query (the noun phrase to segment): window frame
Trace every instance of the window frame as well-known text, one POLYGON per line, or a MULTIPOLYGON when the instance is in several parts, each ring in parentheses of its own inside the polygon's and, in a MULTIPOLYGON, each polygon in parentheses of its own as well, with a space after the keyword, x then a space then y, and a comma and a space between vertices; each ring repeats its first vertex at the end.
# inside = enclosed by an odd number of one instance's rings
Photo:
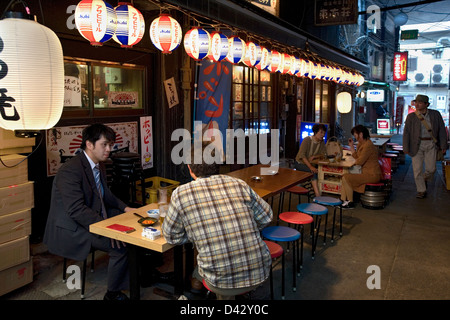
POLYGON ((88 66, 88 97, 89 105, 87 109, 78 108, 70 110, 64 106, 61 119, 82 118, 90 117, 91 118, 114 117, 123 116, 137 116, 145 114, 147 99, 145 90, 147 82, 147 67, 142 65, 138 65, 126 63, 122 63, 110 61, 88 59, 66 56, 64 56, 64 63, 70 62, 68 63, 84 64, 88 66), (107 108, 103 109, 95 108, 94 101, 94 74, 93 69, 95 66, 104 67, 118 67, 124 69, 140 70, 142 73, 142 97, 141 108, 131 109, 133 108, 107 108))

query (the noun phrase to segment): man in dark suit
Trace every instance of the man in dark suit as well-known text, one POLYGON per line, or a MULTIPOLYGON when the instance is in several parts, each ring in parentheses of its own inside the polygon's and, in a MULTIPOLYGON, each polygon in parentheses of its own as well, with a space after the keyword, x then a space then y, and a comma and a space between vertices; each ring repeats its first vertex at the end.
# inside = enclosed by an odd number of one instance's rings
POLYGON ((69 259, 78 260, 85 260, 91 249, 106 251, 110 257, 108 269, 108 290, 103 299, 108 300, 124 300, 129 298, 121 291, 127 289, 128 284, 128 265, 127 250, 124 244, 108 238, 93 234, 89 232, 89 225, 104 219, 132 210, 112 193, 106 184, 106 171, 103 162, 108 158, 115 140, 115 132, 110 128, 102 124, 94 124, 85 128, 82 133, 81 152, 63 165, 59 170, 53 182, 51 204, 44 237, 44 241, 50 252, 69 259), (101 184, 97 186, 95 175, 96 170, 100 170, 100 178, 101 184))

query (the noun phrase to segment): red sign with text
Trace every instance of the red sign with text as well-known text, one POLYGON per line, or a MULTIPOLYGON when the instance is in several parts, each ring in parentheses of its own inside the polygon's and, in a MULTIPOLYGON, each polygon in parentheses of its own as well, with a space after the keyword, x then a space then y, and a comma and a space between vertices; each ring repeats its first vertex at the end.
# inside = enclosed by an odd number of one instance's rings
POLYGON ((408 56, 408 52, 395 52, 394 55, 394 61, 393 80, 396 81, 407 81, 407 68, 408 56))

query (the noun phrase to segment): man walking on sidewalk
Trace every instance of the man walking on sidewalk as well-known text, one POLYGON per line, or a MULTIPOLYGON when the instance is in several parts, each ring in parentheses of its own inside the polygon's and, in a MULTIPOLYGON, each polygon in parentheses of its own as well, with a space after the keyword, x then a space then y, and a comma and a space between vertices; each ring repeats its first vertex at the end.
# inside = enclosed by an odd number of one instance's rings
POLYGON ((438 148, 445 154, 447 147, 447 140, 444 122, 440 112, 432 109, 428 109, 429 105, 429 96, 418 94, 415 100, 416 108, 416 112, 409 114, 406 119, 403 136, 403 149, 404 153, 412 157, 412 164, 417 192, 416 198, 426 198, 426 182, 432 179, 436 170, 436 149, 438 148))

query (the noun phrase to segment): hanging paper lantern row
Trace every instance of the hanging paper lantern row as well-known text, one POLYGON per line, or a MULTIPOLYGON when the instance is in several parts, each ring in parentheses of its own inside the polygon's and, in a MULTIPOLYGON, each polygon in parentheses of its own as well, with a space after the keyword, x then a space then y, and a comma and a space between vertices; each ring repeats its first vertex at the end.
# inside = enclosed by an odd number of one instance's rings
POLYGON ((113 38, 117 43, 121 44, 121 47, 129 48, 136 44, 140 42, 143 37, 145 30, 145 21, 140 11, 135 8, 131 5, 125 2, 119 2, 118 6, 114 9, 116 13, 117 17, 117 27, 113 38))
POLYGON ((237 64, 242 61, 242 59, 245 55, 245 42, 237 36, 233 36, 228 39, 229 43, 229 50, 226 59, 229 62, 233 64, 237 64))
POLYGON ((208 55, 208 58, 212 60, 217 62, 221 61, 226 58, 227 54, 228 54, 229 46, 228 38, 220 32, 216 31, 215 31, 211 33, 211 42, 210 51, 208 55))
POLYGON ((162 14, 153 21, 150 27, 150 37, 152 42, 156 48, 160 50, 165 54, 169 54, 179 46, 181 42, 182 38, 182 30, 180 24, 173 18, 168 14, 162 14))
POLYGON ((261 58, 260 62, 256 65, 256 68, 261 71, 264 70, 268 70, 271 60, 271 51, 264 47, 261 47, 261 58))
POLYGON ((210 47, 210 37, 209 33, 205 30, 199 27, 194 27, 185 34, 184 41, 184 47, 187 54, 192 58, 198 61, 204 59, 208 55, 210 47))
POLYGON ((286 74, 290 71, 292 64, 292 56, 288 54, 285 53, 281 56, 283 56, 283 64, 280 71, 281 73, 286 74))
POLYGON ((253 42, 248 42, 246 45, 245 54, 244 58, 242 62, 247 65, 247 66, 252 67, 260 63, 261 57, 261 47, 253 42))
POLYGON ((94 46, 102 46, 103 42, 110 40, 113 36, 116 30, 117 22, 117 17, 113 7, 109 4, 100 0, 83 0, 78 3, 75 12, 75 23, 80 34, 94 46))

